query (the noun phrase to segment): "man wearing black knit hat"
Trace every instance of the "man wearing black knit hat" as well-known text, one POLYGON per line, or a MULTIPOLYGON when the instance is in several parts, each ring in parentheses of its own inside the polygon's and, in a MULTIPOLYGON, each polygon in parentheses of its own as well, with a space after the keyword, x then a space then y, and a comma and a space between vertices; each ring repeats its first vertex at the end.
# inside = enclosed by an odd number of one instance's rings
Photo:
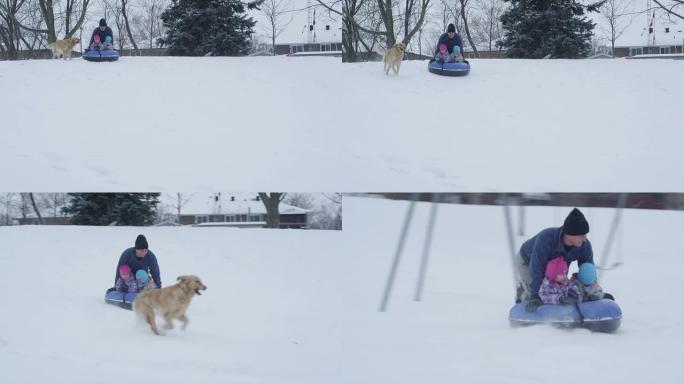
POLYGON ((442 34, 439 39, 437 44, 436 49, 433 55, 434 57, 439 51, 439 47, 441 44, 445 44, 449 53, 449 55, 453 57, 455 61, 462 61, 463 59, 462 52, 463 54, 463 45, 461 37, 456 33, 456 29, 454 24, 449 24, 446 33, 442 34))
POLYGON ((162 284, 161 281, 159 268, 156 257, 153 252, 148 249, 149 248, 147 240, 145 236, 141 234, 136 238, 134 247, 124 250, 117 265, 115 276, 115 283, 119 276, 119 267, 124 264, 129 266, 131 271, 136 274, 138 270, 142 270, 151 276, 157 288, 161 288, 162 284))
POLYGON ((554 227, 545 229, 522 244, 519 252, 514 261, 517 281, 516 302, 529 300, 526 309, 531 312, 536 310, 542 303, 538 294, 544 275, 547 262, 560 256, 564 258, 568 266, 572 261, 577 261, 579 265, 586 263, 593 263, 593 253, 591 244, 587 237, 589 230, 589 224, 579 209, 574 208, 566 218, 562 227, 554 227))
POLYGON ((97 29, 95 28, 91 36, 90 42, 86 50, 98 50, 113 49, 113 32, 111 28, 107 25, 106 20, 104 18, 100 19, 97 29))

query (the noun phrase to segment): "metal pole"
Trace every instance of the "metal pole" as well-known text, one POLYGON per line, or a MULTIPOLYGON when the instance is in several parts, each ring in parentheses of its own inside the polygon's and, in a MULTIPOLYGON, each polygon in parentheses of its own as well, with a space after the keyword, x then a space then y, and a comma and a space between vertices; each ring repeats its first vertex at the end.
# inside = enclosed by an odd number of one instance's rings
POLYGON ((518 235, 520 236, 524 236, 525 234, 525 217, 526 219, 525 212, 525 206, 520 204, 519 209, 519 222, 518 235))
MULTIPOLYGON (((604 256, 601 261, 601 265, 597 269, 599 270, 598 275, 598 280, 602 281, 603 273, 605 269, 605 265, 610 255, 610 251, 615 238, 615 235, 621 219, 621 215, 624 208, 626 206, 628 195, 627 193, 623 193, 619 195, 618 204, 608 236, 606 241, 605 246, 604 256)), ((618 265, 616 264, 611 267, 612 269, 618 265)))
POLYGON ((389 297, 393 284, 403 248, 416 203, 418 195, 416 194, 411 194, 411 200, 405 218, 404 224, 396 250, 395 255, 387 281, 381 303, 379 309, 380 312, 385 312, 388 304, 389 297))
POLYGON ((504 205, 503 204, 508 243, 509 248, 511 265, 513 273, 514 288, 516 288, 517 278, 517 274, 514 259, 516 256, 512 223, 508 196, 505 193, 502 198, 504 205))
POLYGON ((416 287, 414 295, 414 301, 420 301, 422 297, 422 294, 427 267, 434 226, 435 223, 438 205, 438 199, 442 196, 437 193, 432 193, 432 202, 428 224, 425 241, 421 263, 416 287))

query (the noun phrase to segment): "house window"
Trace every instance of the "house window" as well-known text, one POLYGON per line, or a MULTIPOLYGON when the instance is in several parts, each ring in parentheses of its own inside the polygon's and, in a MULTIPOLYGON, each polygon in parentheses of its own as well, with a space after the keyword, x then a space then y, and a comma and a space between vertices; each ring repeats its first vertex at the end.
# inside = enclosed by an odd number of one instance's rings
POLYGON ((320 51, 323 52, 328 52, 332 50, 331 48, 331 44, 320 44, 320 51))
POLYGON ((199 224, 208 222, 209 220, 209 216, 195 216, 195 224, 199 224))
POLYGON ((670 47, 660 47, 660 54, 670 54, 670 47))
POLYGON ((304 46, 302 45, 290 45, 290 54, 293 54, 299 52, 303 52, 304 50, 304 46))
POLYGON ((240 221, 243 222, 247 222, 248 220, 247 215, 245 214, 239 215, 240 217, 240 221))
POLYGON ((232 215, 227 215, 226 214, 224 222, 225 221, 226 222, 233 222, 235 221, 235 217, 232 215))
POLYGON ((630 51, 630 56, 642 55, 642 51, 641 48, 631 48, 630 51))

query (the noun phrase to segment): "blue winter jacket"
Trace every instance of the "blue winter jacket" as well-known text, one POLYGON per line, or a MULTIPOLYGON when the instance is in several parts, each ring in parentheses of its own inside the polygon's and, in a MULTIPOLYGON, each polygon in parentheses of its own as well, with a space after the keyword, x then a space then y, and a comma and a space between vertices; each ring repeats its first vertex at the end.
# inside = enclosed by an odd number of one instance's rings
POLYGON ((588 262, 593 263, 593 254, 590 241, 586 240, 580 247, 571 247, 567 251, 562 241, 562 227, 551 227, 543 230, 522 244, 520 252, 525 264, 529 266, 529 272, 531 276, 530 290, 529 292, 533 295, 538 293, 543 280, 547 262, 561 255, 569 266, 572 261, 578 261, 578 265, 588 262))
POLYGON ((141 258, 137 257, 135 253, 135 248, 131 247, 124 251, 121 256, 116 269, 115 278, 115 284, 119 276, 119 267, 125 264, 129 266, 133 274, 134 275, 137 270, 141 269, 151 274, 152 278, 158 287, 162 288, 159 269, 156 257, 152 251, 148 250, 146 255, 141 258))
POLYGON ((94 39, 95 36, 98 35, 100 36, 100 41, 103 45, 104 44, 106 35, 111 37, 111 42, 112 46, 114 43, 113 36, 113 32, 111 28, 107 26, 105 30, 103 31, 98 27, 94 30, 91 36, 90 42, 88 46, 92 46, 94 39))
POLYGON ((449 53, 451 54, 453 53, 453 49, 456 45, 460 47, 461 52, 462 56, 464 51, 463 46, 462 40, 458 33, 456 33, 453 39, 449 39, 448 35, 449 34, 445 33, 441 35, 437 44, 437 47, 433 56, 439 52, 439 44, 445 44, 449 53))

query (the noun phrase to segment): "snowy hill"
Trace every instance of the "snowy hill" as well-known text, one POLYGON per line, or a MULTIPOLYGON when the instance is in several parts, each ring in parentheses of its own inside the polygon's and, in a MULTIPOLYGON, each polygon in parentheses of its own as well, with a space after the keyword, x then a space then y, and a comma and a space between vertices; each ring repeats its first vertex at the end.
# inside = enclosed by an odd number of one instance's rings
POLYGON ((342 64, 335 58, 252 57, 248 58, 122 58, 119 62, 102 64, 57 60, 0 62, 0 115, 5 116, 0 152, 0 173, 14 176, 3 182, 4 191, 174 191, 257 190, 311 191, 551 191, 615 191, 638 190, 682 191, 684 178, 661 176, 677 174, 684 159, 684 139, 676 118, 684 82, 680 62, 669 60, 642 62, 619 60, 473 60, 471 74, 464 78, 442 78, 427 72, 425 62, 404 62, 399 76, 384 76, 381 63, 342 64))
MULTIPOLYGON (((429 206, 419 203, 388 312, 378 313, 377 308, 405 211, 407 202, 345 197, 345 231, 306 231, 173 228, 79 227, 0 227, 0 269, 4 272, 0 287, 5 294, 0 319, 0 365, 5 383, 42 383, 50 381, 77 383, 116 383, 137 381, 224 383, 456 383, 562 383, 593 382, 622 384, 650 382, 678 383, 684 373, 678 353, 684 332, 684 309, 678 304, 684 248, 679 238, 684 219, 682 212, 625 210, 612 261, 623 259, 623 266, 605 273, 602 286, 617 297, 625 315, 617 334, 593 334, 584 329, 560 330, 544 327, 511 329, 506 318, 513 299, 513 285, 501 207, 442 205, 439 210, 423 302, 415 303, 412 298, 429 206), (103 303, 103 291, 111 285, 120 250, 132 244, 137 233, 145 233, 159 260, 163 283, 169 285, 178 274, 195 273, 203 279, 209 289, 193 301, 188 313, 190 324, 186 331, 172 330, 163 337, 154 336, 132 313, 103 303)), ((601 257, 613 210, 584 209, 591 226, 590 236, 597 258, 601 257)), ((560 225, 569 208, 528 208, 526 237, 546 226, 560 225)))

